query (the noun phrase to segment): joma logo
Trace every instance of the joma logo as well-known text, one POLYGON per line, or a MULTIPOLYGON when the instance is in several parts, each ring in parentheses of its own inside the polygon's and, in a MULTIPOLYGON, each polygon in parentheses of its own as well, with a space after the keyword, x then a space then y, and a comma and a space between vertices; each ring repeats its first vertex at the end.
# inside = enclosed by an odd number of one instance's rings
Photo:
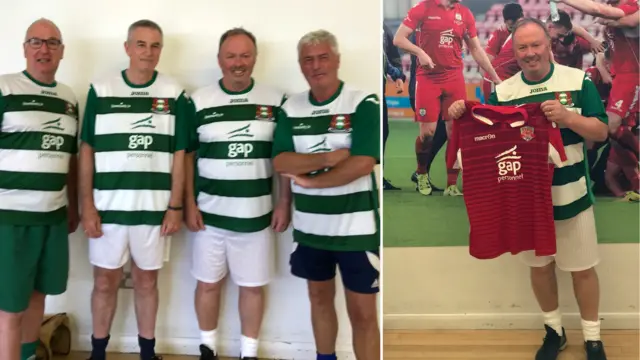
POLYGON ((540 87, 542 88, 537 88, 531 89, 530 94, 533 94, 545 92, 548 90, 547 87, 540 87))

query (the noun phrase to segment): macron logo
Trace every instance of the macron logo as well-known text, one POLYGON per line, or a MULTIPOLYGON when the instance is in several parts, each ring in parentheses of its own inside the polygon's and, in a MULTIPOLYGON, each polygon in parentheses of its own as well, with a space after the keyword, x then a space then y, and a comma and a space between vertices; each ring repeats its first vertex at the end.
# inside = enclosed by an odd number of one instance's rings
POLYGON ((493 134, 486 134, 488 135, 478 136, 474 137, 474 141, 477 142, 488 140, 492 140, 496 138, 497 137, 493 134))

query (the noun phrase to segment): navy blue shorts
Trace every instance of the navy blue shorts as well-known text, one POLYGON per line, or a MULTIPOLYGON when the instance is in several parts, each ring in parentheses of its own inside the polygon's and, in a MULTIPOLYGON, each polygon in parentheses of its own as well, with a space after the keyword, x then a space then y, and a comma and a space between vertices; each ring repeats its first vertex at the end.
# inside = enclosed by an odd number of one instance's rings
POLYGON ((299 244, 296 247, 290 258, 291 271, 293 275, 311 281, 327 281, 333 279, 336 274, 336 267, 339 268, 345 289, 358 293, 370 294, 379 292, 379 272, 380 266, 379 251, 335 251, 318 249, 299 244))

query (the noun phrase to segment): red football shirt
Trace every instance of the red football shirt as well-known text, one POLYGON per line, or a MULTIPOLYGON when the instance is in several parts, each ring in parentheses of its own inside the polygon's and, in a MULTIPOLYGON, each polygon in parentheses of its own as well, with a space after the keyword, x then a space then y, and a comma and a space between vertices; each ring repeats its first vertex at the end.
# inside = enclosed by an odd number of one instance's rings
POLYGON ((584 54, 590 52, 591 46, 587 40, 581 37, 576 36, 573 42, 568 45, 564 45, 558 40, 553 41, 552 45, 552 49, 555 61, 559 64, 575 68, 582 69, 583 67, 583 62, 584 54))
POLYGON ((609 97, 610 92, 611 88, 611 84, 605 84, 602 79, 602 77, 599 71, 596 66, 592 66, 585 70, 586 73, 589 77, 596 87, 601 98, 606 108, 606 103, 609 97))
POLYGON ((486 45, 485 52, 489 55, 493 56, 494 58, 501 52, 503 45, 509 37, 511 35, 508 29, 503 25, 493 31, 488 40, 486 45))
MULTIPOLYGON (((606 36, 609 46, 612 51, 611 57, 612 61, 612 70, 617 74, 639 74, 639 56, 640 48, 638 34, 638 28, 628 29, 622 29, 610 27, 606 27, 606 36)), ((629 15, 638 11, 639 7, 636 0, 627 0, 626 2, 616 7, 624 11, 625 15, 629 15)))
POLYGON ((520 106, 496 106, 482 105, 476 102, 466 102, 467 110, 464 116, 454 121, 451 141, 457 151, 449 153, 447 160, 448 166, 461 165, 464 188, 464 198, 470 225, 470 254, 477 259, 493 259, 505 253, 515 254, 527 250, 535 250, 537 256, 553 255, 556 251, 556 243, 552 196, 553 163, 560 167, 566 158, 559 128, 547 120, 538 104, 528 104, 520 106))
MULTIPOLYGON (((463 69, 462 52, 463 41, 465 37, 472 38, 477 36, 474 16, 468 8, 458 3, 449 9, 444 7, 439 0, 426 0, 417 4, 410 10, 403 21, 404 25, 417 32, 416 37, 416 44, 423 49, 436 65, 434 69, 425 69, 418 61, 417 75, 432 75, 441 76, 446 72, 453 70, 459 70, 463 69)), ((457 76, 462 74, 451 74, 457 76)))
MULTIPOLYGON (((497 55, 491 62, 499 78, 503 81, 511 77, 517 73, 521 70, 520 66, 518 64, 514 54, 512 38, 511 34, 509 34, 504 42, 501 47, 500 51, 497 55)), ((490 80, 490 78, 486 72, 484 75, 485 79, 490 80)))

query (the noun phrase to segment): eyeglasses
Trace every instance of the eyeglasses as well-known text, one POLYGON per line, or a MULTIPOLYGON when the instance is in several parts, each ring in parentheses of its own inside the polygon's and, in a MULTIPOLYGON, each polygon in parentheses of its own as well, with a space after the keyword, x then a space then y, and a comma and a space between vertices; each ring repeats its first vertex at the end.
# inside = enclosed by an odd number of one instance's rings
POLYGON ((53 38, 46 39, 42 39, 34 37, 29 39, 24 43, 27 44, 32 48, 35 49, 40 49, 45 42, 50 50, 57 50, 62 43, 62 41, 61 40, 53 38))

